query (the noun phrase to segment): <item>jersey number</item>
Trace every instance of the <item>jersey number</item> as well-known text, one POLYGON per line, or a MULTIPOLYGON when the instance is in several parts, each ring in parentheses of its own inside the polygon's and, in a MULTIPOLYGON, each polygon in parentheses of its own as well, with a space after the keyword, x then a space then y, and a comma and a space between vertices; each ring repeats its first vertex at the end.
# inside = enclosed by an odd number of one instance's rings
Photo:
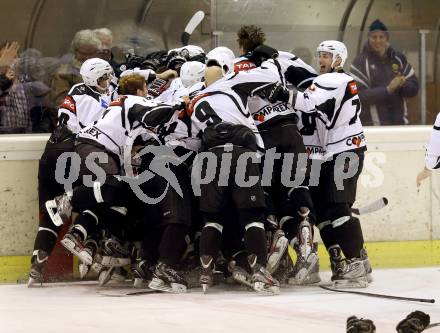
POLYGON ((300 134, 304 136, 308 136, 313 135, 316 129, 316 114, 312 113, 307 113, 301 112, 301 119, 303 127, 300 131, 300 134))
POLYGON ((208 102, 204 101, 203 101, 196 106, 195 113, 195 117, 202 123, 206 123, 207 126, 221 122, 221 120, 209 104, 208 102))
POLYGON ((352 101, 352 105, 356 107, 356 109, 354 117, 350 119, 349 124, 350 125, 354 124, 356 121, 358 117, 359 113, 361 109, 360 99, 355 99, 352 101))

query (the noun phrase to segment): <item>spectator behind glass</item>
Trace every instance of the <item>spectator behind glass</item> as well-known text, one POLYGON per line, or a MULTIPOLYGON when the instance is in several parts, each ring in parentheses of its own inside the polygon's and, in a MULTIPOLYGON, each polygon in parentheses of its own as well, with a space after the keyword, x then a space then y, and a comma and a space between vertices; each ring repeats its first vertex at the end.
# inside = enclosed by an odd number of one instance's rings
POLYGON ((45 97, 51 89, 42 82, 32 79, 24 69, 29 66, 22 65, 29 59, 24 57, 19 58, 17 55, 18 47, 18 42, 7 43, 1 47, 0 54, 0 63, 2 63, 2 71, 5 75, 6 80, 9 80, 5 86, 3 79, 2 82, 0 101, 0 129, 1 133, 29 133, 32 129, 31 114, 33 109, 37 107, 43 107, 45 104, 45 97))
POLYGON ((100 28, 93 31, 100 40, 102 44, 102 46, 99 52, 98 53, 98 57, 109 62, 112 59, 112 55, 111 51, 113 42, 113 35, 111 30, 107 28, 100 28))
POLYGON ((56 70, 51 82, 51 89, 52 89, 50 97, 52 103, 51 112, 51 117, 53 126, 56 126, 57 118, 57 111, 59 106, 70 89, 74 85, 83 82, 79 72, 82 63, 86 60, 97 56, 102 47, 102 42, 92 30, 87 29, 85 30, 81 30, 76 33, 72 41, 71 46, 72 55, 64 55, 61 60, 62 63, 57 70, 56 70))
POLYGON ((354 60, 351 66, 351 73, 357 82, 359 91, 359 96, 362 103, 362 112, 360 116, 363 125, 399 125, 408 124, 407 113, 407 108, 405 98, 416 96, 419 88, 418 81, 413 69, 403 54, 395 50, 389 43, 389 35, 387 27, 379 20, 375 20, 369 27, 368 40, 362 51, 354 60))

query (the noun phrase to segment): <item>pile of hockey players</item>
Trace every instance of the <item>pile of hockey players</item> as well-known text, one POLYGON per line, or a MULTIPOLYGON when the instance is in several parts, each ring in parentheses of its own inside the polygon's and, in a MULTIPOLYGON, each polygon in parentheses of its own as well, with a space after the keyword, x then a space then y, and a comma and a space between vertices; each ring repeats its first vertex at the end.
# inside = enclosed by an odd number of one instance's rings
MULTIPOLYGON (((354 80, 341 69, 348 55, 344 43, 324 40, 317 49, 321 74, 291 53, 279 51, 261 43, 250 48, 240 45, 244 55, 237 58, 230 49, 220 46, 205 54, 203 49, 193 45, 149 55, 137 67, 121 72, 116 84, 113 68, 105 61, 97 58, 86 60, 81 68, 82 83, 72 87, 59 109, 58 127, 50 137, 39 166, 40 223, 32 258, 29 286, 43 283, 43 270, 63 224, 72 223, 70 230, 60 241, 63 246, 79 258, 81 278, 95 270, 101 285, 113 279, 133 277, 134 286, 176 293, 184 292, 190 287, 202 287, 205 292, 214 284, 225 281, 242 284, 260 293, 278 294, 281 284, 306 285, 320 282, 317 246, 313 236, 316 227, 330 256, 333 283, 337 287, 366 287, 371 280, 371 269, 364 246, 360 222, 350 213, 356 194, 356 185, 366 147, 359 116, 361 108, 354 80), (336 156, 345 152, 356 153, 358 170, 344 180, 344 190, 336 188, 334 177, 337 172, 336 156), (321 161, 319 183, 308 186, 310 170, 315 160, 321 161), (296 257, 289 255, 288 245, 296 252, 296 257)), ((344 159, 344 169, 350 167, 344 159)))

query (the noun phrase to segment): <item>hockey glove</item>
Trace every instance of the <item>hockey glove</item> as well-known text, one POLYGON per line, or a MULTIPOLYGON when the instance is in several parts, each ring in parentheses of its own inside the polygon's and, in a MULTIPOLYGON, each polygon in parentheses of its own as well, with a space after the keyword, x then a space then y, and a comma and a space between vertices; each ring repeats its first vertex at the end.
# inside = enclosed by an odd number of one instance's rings
POLYGON ((275 59, 277 58, 279 54, 277 50, 269 46, 265 45, 261 45, 257 46, 248 56, 251 61, 258 67, 262 64, 261 63, 269 59, 275 59))
POLYGON ((161 79, 155 79, 148 87, 148 91, 149 95, 154 96, 152 97, 157 97, 169 87, 169 81, 168 81, 161 79))
POLYGON ((419 333, 425 330, 425 329, 430 323, 430 316, 422 311, 415 311, 410 313, 407 317, 398 323, 396 329, 398 333, 419 333))
POLYGON ((265 98, 271 103, 275 103, 280 101, 288 104, 293 105, 296 98, 296 92, 292 91, 289 90, 280 83, 276 83, 278 84, 273 85, 266 90, 265 93, 265 98))
POLYGON ((349 333, 375 333, 376 329, 374 324, 371 320, 367 319, 360 318, 360 319, 355 316, 352 316, 347 319, 347 328, 346 332, 349 333))

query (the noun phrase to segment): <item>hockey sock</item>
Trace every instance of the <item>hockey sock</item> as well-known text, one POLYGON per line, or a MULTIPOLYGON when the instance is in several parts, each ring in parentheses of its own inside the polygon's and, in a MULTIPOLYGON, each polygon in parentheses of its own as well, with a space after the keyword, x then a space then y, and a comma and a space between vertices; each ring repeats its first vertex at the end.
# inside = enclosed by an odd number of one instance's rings
POLYGON ((162 235, 161 240, 159 247, 159 260, 169 266, 174 267, 178 264, 184 253, 186 249, 187 245, 185 238, 187 234, 188 230, 188 226, 181 224, 168 224, 165 229, 162 235))
POLYGON ((80 212, 92 207, 99 203, 106 203, 110 205, 125 206, 125 202, 127 197, 126 192, 126 184, 115 177, 111 176, 106 179, 105 183, 93 182, 93 188, 82 185, 77 187, 73 190, 73 194, 71 202, 73 210, 80 212))
POLYGON ((334 229, 331 224, 325 226, 321 229, 319 224, 318 223, 318 228, 320 228, 320 235, 323 242, 326 248, 327 249, 336 244, 338 244, 338 239, 337 239, 335 234, 334 229))
POLYGON ((83 241, 87 239, 87 236, 96 232, 98 223, 98 218, 96 214, 90 210, 87 210, 81 213, 80 213, 76 220, 72 229, 71 233, 77 236, 83 241))
POLYGON ((253 222, 248 225, 245 234, 245 245, 247 250, 249 254, 255 254, 257 257, 257 263, 265 267, 267 263, 267 257, 266 236, 264 226, 262 222, 253 222))
POLYGON ((245 246, 249 254, 249 255, 253 254, 257 256, 257 263, 263 266, 266 266, 267 260, 267 252, 266 235, 264 227, 264 208, 250 208, 248 209, 239 209, 238 211, 240 222, 244 226, 245 230, 244 241, 245 239, 245 246))
POLYGON ((351 217, 350 220, 340 226, 334 228, 335 237, 338 239, 338 243, 341 247, 342 251, 347 259, 356 258, 360 258, 360 252, 364 245, 364 241, 361 227, 359 219, 355 217, 351 217))
POLYGON ((59 231, 61 230, 61 226, 59 227, 55 226, 51 221, 47 212, 40 212, 40 219, 38 231, 36 237, 34 244, 34 250, 43 250, 50 255, 56 243, 59 231))
POLYGON ((205 213, 203 217, 205 222, 205 226, 202 229, 199 242, 199 248, 200 256, 205 255, 211 256, 214 260, 215 263, 219 255, 221 249, 222 241, 222 235, 223 227, 220 222, 220 218, 218 214, 207 214, 205 213))
POLYGON ((284 217, 280 220, 280 224, 281 228, 284 232, 286 237, 289 241, 290 242, 293 238, 297 236, 300 222, 299 219, 298 219, 291 217, 284 217))

